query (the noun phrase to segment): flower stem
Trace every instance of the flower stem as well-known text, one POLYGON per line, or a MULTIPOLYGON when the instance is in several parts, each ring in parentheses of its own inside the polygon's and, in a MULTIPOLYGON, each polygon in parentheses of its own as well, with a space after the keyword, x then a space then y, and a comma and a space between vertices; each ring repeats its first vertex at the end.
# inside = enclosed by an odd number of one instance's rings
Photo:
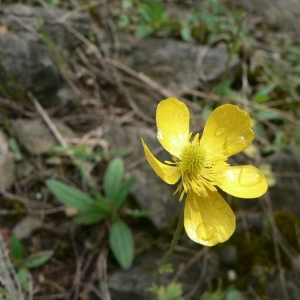
POLYGON ((157 272, 157 285, 160 286, 161 284, 161 276, 162 272, 161 271, 161 267, 166 264, 166 263, 169 258, 173 253, 177 245, 183 228, 184 212, 184 208, 183 208, 180 215, 176 230, 172 241, 170 247, 166 253, 164 255, 158 267, 157 272))

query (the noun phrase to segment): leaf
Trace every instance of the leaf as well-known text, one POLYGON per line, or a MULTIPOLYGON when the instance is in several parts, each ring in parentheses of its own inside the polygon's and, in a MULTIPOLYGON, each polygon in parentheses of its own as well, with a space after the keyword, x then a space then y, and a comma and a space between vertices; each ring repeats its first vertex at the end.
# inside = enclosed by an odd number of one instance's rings
POLYGON ((109 244, 112 251, 116 259, 123 269, 128 269, 131 265, 133 260, 134 254, 134 245, 132 233, 128 226, 120 220, 116 221, 118 222, 113 223, 110 230, 109 239, 109 244))
POLYGON ((74 208, 78 209, 81 213, 85 213, 93 211, 100 211, 106 213, 110 212, 111 208, 107 203, 99 203, 95 201, 95 200, 85 193, 76 188, 63 183, 54 179, 46 180, 46 184, 50 191, 63 203, 74 208))
POLYGON ((253 101, 257 103, 264 103, 269 101, 270 99, 270 95, 276 87, 276 85, 274 84, 272 84, 262 88, 255 93, 253 97, 253 101))
POLYGON ((24 264, 25 267, 30 268, 35 268, 44 264, 53 256, 54 252, 55 251, 49 250, 44 250, 31 255, 27 258, 24 264))
POLYGON ((81 224, 88 225, 96 223, 101 221, 108 217, 107 216, 107 215, 102 213, 98 211, 97 212, 83 213, 75 217, 75 221, 81 224))
POLYGON ((19 261, 23 259, 24 249, 19 239, 16 235, 13 235, 11 238, 10 243, 10 247, 13 259, 16 261, 19 261))
POLYGON ((125 182, 119 190, 115 197, 111 200, 114 200, 114 205, 115 209, 119 208, 126 199, 128 195, 131 188, 135 181, 135 179, 136 178, 132 177, 125 182))
POLYGON ((28 291, 29 287, 30 279, 28 274, 28 270, 24 267, 22 267, 18 269, 18 277, 22 285, 25 289, 26 290, 28 291))
POLYGON ((115 199, 115 197, 119 192, 120 189, 122 185, 124 172, 124 165, 123 160, 119 158, 116 158, 112 160, 110 164, 109 164, 104 176, 104 190, 105 196, 111 199, 115 199))

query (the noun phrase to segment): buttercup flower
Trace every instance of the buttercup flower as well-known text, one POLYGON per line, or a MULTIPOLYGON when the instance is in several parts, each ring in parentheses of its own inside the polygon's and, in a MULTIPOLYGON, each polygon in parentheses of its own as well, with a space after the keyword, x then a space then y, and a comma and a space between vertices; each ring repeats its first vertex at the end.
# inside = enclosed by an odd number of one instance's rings
POLYGON ((217 187, 234 196, 242 198, 255 198, 264 194, 268 187, 263 173, 252 165, 236 166, 230 166, 227 162, 228 157, 244 150, 251 144, 254 138, 254 133, 252 129, 253 123, 248 113, 234 105, 226 104, 220 106, 212 112, 205 125, 201 139, 198 133, 193 136, 189 131, 189 112, 187 106, 182 102, 174 98, 169 98, 159 103, 156 114, 157 128, 157 138, 161 144, 172 156, 172 161, 161 162, 155 158, 143 140, 142 142, 147 160, 157 175, 168 184, 174 184, 180 182, 174 194, 179 193, 181 201, 187 192, 187 196, 184 211, 184 227, 189 237, 195 242, 209 246, 226 241, 234 232, 236 225, 235 216, 227 203, 219 193, 217 187))

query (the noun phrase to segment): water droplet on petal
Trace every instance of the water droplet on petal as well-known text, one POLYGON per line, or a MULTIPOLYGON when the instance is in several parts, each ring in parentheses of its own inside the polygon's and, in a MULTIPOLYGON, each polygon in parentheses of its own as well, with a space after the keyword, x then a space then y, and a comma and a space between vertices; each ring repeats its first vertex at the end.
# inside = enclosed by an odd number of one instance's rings
POLYGON ((233 149, 238 148, 246 148, 248 146, 248 142, 245 138, 244 136, 233 136, 235 137, 231 137, 227 138, 224 146, 225 148, 228 152, 232 152, 233 149))
POLYGON ((218 198, 214 200, 213 205, 215 208, 220 209, 225 207, 226 205, 225 201, 222 199, 218 198))
POLYGON ((198 225, 196 230, 197 234, 202 240, 207 241, 211 240, 214 236, 216 232, 216 231, 215 227, 212 224, 204 222, 198 225))
POLYGON ((226 129, 222 127, 218 128, 215 132, 215 135, 218 136, 223 135, 221 134, 225 133, 226 129))
POLYGON ((157 138, 162 140, 163 138, 162 130, 159 128, 158 127, 157 134, 157 138))
POLYGON ((264 178, 263 174, 257 169, 255 168, 245 168, 244 170, 242 167, 239 175, 239 179, 238 179, 240 184, 245 187, 251 187, 257 185, 262 182, 262 181, 264 178))

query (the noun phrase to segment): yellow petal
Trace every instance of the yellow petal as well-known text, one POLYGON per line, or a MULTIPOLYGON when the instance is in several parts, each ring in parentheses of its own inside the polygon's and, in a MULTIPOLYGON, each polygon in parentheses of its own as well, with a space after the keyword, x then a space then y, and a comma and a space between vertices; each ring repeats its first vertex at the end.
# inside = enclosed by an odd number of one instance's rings
POLYGON ((213 246, 218 243, 228 240, 235 230, 236 225, 235 216, 231 209, 227 203, 218 192, 214 192, 208 191, 208 197, 203 198, 192 192, 189 193, 186 200, 184 215, 184 223, 185 229, 189 237, 196 242, 208 246, 213 246))
POLYGON ((219 186, 223 190, 227 193, 232 195, 236 197, 245 198, 254 198, 262 196, 266 192, 268 187, 266 181, 265 177, 261 171, 255 167, 250 165, 245 166, 227 167, 222 174, 224 178, 219 186))
POLYGON ((160 142, 165 149, 170 153, 175 156, 180 158, 181 148, 186 144, 188 140, 189 130, 189 112, 187 106, 182 102, 174 98, 169 98, 160 102, 157 108, 156 116, 157 126, 157 137, 160 142))
POLYGON ((230 156, 240 152, 247 148, 252 142, 254 138, 254 133, 251 129, 253 123, 247 112, 238 108, 237 106, 229 104, 225 104, 214 110, 207 120, 200 143, 202 145, 207 149, 210 149, 212 153, 219 153, 226 156, 230 156))
POLYGON ((167 165, 162 163, 153 156, 153 155, 147 146, 141 138, 146 157, 148 162, 158 176, 167 183, 170 184, 175 184, 178 180, 181 175, 179 168, 167 165))

